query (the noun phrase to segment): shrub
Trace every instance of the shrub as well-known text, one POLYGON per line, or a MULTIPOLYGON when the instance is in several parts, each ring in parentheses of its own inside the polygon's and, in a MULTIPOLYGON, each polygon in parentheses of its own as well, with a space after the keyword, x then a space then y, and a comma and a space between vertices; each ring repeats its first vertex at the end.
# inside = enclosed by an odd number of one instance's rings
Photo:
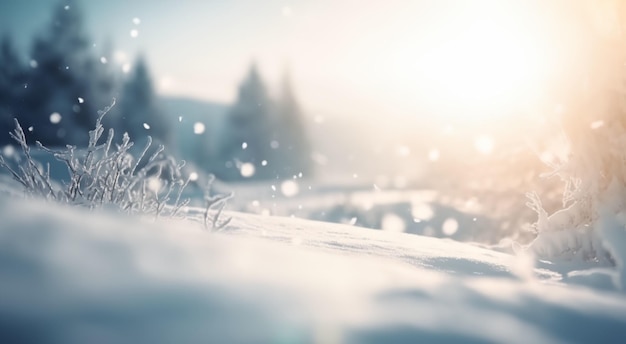
MULTIPOLYGON (((565 184, 562 208, 550 215, 545 211, 537 194, 528 194, 529 201, 528 205, 538 213, 538 220, 534 225, 538 235, 531 247, 536 254, 545 257, 565 256, 613 263, 613 258, 606 248, 600 229, 602 223, 617 215, 626 211, 626 128, 620 120, 621 112, 603 119, 602 125, 585 128, 579 136, 569 135, 569 154, 553 166, 554 170, 550 175, 558 176, 565 184)), ((582 125, 586 124, 583 118, 582 125)))
MULTIPOLYGON (((31 150, 19 121, 15 118, 15 130, 9 134, 20 146, 23 157, 14 168, 0 155, 0 166, 6 169, 23 187, 26 195, 42 197, 51 200, 89 208, 113 207, 128 213, 154 214, 155 219, 161 216, 177 217, 182 215, 182 211, 190 202, 190 198, 183 199, 183 193, 190 181, 182 176, 181 169, 184 165, 184 161, 177 163, 174 159, 163 152, 164 148, 161 144, 156 151, 147 158, 147 153, 152 145, 152 140, 149 136, 146 146, 136 158, 130 151, 134 144, 127 133, 123 135, 120 143, 114 144, 114 130, 109 128, 106 140, 102 140, 105 129, 102 125, 102 120, 115 104, 115 99, 112 104, 99 112, 94 129, 89 132, 89 141, 85 150, 68 144, 64 150, 54 150, 47 148, 37 141, 37 147, 65 164, 70 176, 69 181, 61 185, 50 179, 50 164, 45 168, 32 157, 31 150)), ((214 178, 210 178, 205 194, 206 205, 204 223, 207 228, 222 229, 229 223, 230 219, 220 219, 227 200, 233 195, 211 195, 211 184, 214 178)))

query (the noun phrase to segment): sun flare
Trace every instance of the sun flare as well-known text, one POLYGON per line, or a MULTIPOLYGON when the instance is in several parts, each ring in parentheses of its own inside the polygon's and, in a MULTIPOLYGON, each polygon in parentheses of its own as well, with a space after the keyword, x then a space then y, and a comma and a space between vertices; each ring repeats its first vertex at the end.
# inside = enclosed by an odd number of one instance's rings
POLYGON ((549 64, 542 52, 540 37, 533 29, 532 19, 504 5, 498 6, 491 3, 480 7, 473 7, 471 11, 462 15, 449 17, 440 24, 439 30, 434 32, 436 42, 423 54, 419 62, 420 74, 431 86, 429 92, 441 102, 450 102, 469 109, 489 109, 493 111, 477 112, 472 116, 482 116, 491 115, 503 106, 509 106, 525 101, 537 87, 546 74, 549 64))

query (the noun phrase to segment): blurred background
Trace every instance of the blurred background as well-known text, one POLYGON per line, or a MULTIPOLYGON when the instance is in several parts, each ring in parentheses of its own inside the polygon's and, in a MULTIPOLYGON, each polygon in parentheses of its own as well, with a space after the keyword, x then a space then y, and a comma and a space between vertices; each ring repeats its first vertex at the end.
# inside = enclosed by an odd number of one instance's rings
POLYGON ((186 173, 199 185, 207 173, 216 174, 223 188, 237 193, 229 208, 269 215, 291 216, 495 244, 506 237, 525 242, 533 238, 534 213, 525 206, 525 192, 541 191, 547 209, 560 207, 561 181, 539 178, 568 153, 567 128, 580 125, 591 130, 602 126, 601 118, 591 116, 581 99, 590 85, 604 85, 624 68, 614 50, 619 35, 622 6, 619 0, 484 1, 438 0, 339 1, 323 0, 204 1, 194 0, 111 0, 104 2, 69 0, 3 0, 0 5, 0 144, 6 157, 15 152, 8 132, 14 128, 13 118, 18 118, 32 144, 36 139, 48 146, 85 145, 99 111, 117 99, 114 108, 105 118, 105 125, 115 128, 118 139, 126 131, 140 148, 148 135, 166 146, 167 152, 187 162, 186 173))

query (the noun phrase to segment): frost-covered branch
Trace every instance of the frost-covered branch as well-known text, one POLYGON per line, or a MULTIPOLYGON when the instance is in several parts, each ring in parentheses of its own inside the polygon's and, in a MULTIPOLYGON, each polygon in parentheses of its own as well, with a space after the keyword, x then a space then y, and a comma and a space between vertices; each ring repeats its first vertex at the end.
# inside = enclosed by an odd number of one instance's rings
MULTIPOLYGON (((94 129, 89 132, 89 142, 85 150, 79 150, 69 144, 65 149, 57 150, 49 149, 39 142, 36 142, 38 148, 51 155, 66 166, 70 176, 69 182, 61 187, 50 180, 49 165, 45 171, 33 157, 24 132, 16 118, 15 122, 16 128, 10 135, 20 146, 24 160, 14 168, 0 155, 0 167, 5 168, 15 180, 21 184, 28 195, 54 199, 65 203, 88 207, 89 209, 113 206, 127 213, 153 213, 156 219, 161 216, 178 217, 182 209, 190 203, 190 199, 183 198, 184 191, 190 180, 182 177, 181 170, 186 163, 180 163, 163 153, 164 148, 161 144, 147 157, 152 145, 152 139, 148 137, 146 145, 137 157, 132 156, 131 149, 134 145, 127 133, 122 134, 121 143, 113 144, 114 130, 109 128, 105 141, 101 142, 105 130, 102 124, 102 120, 115 104, 115 99, 111 105, 99 112, 94 129)), ((209 196, 213 178, 211 178, 206 194, 207 203, 204 221, 206 228, 223 229, 231 219, 221 220, 222 213, 227 201, 233 195, 215 195, 209 196)))

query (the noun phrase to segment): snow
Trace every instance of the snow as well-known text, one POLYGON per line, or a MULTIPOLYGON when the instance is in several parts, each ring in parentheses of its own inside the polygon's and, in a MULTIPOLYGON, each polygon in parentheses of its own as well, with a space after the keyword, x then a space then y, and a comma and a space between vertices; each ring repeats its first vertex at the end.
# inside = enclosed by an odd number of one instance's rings
POLYGON ((62 117, 58 112, 55 112, 50 115, 49 119, 52 124, 57 124, 61 121, 62 117))
POLYGON ((250 163, 242 163, 240 169, 240 174, 245 178, 249 178, 253 176, 255 172, 255 168, 254 164, 250 163))
POLYGON ((297 182, 293 180, 286 180, 281 183, 281 193, 286 197, 293 197, 297 195, 299 191, 299 186, 297 182))
POLYGON ((199 135, 204 133, 206 128, 205 129, 205 125, 201 122, 195 122, 193 128, 194 134, 199 135))
MULTIPOLYGON (((105 210, 91 211, 5 196, 11 190, 4 190, 0 199, 0 316, 2 342, 90 343, 99 342, 161 343, 170 342, 203 343, 412 343, 417 342, 532 343, 620 342, 626 333, 626 298, 616 291, 614 282, 623 283, 615 269, 560 272, 567 268, 557 263, 537 261, 525 254, 517 256, 464 243, 391 231, 377 231, 344 225, 231 212, 232 222, 223 232, 210 233, 200 225, 203 209, 190 208, 186 219, 160 219, 132 217, 105 210)), ((620 218, 603 226, 611 242, 626 242, 620 218)))
POLYGON ((443 222, 442 227, 442 233, 447 236, 451 236, 455 234, 458 230, 459 226, 458 221, 457 221, 453 218, 448 218, 443 222))

